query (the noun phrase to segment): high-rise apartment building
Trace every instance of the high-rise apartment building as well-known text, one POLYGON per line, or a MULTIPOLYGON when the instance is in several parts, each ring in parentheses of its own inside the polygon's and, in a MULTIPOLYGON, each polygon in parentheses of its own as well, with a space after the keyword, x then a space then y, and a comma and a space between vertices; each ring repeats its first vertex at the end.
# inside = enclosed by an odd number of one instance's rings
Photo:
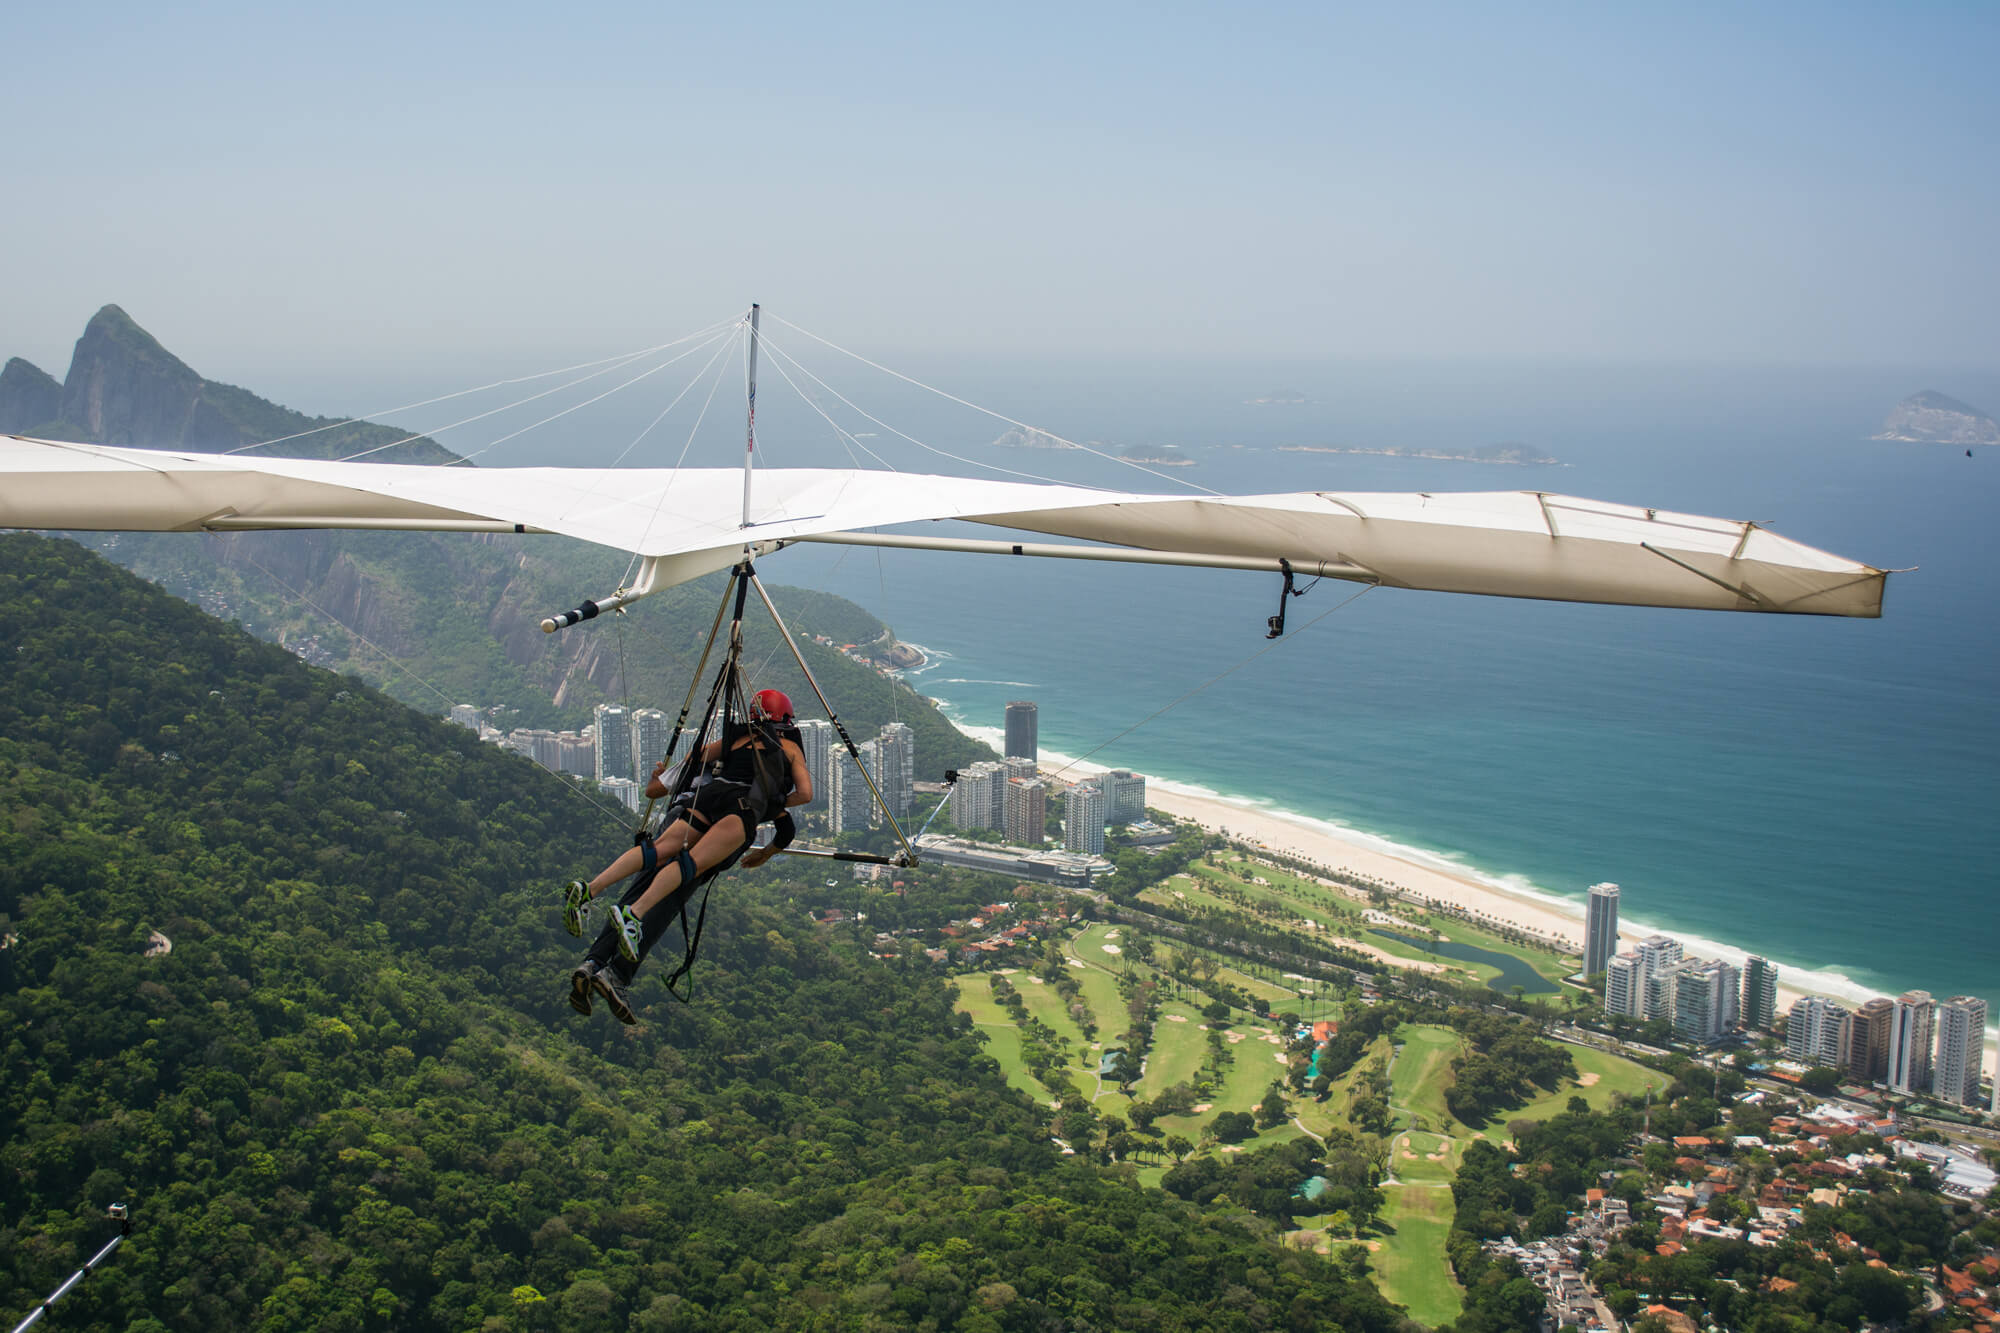
MULTIPOLYGON (((875 802, 866 777, 850 755, 843 749, 834 755, 832 788, 829 794, 829 827, 833 833, 859 832, 870 828, 875 809, 875 802)), ((879 743, 872 740, 858 747, 862 764, 867 765, 870 774, 880 771, 879 743)))
POLYGON ((1122 824, 1138 822, 1145 820, 1145 776, 1126 770, 1111 770, 1098 776, 1095 781, 1105 798, 1105 823, 1110 824, 1122 824))
POLYGON ((1865 1001, 1853 1014, 1849 1067, 1858 1082, 1875 1083, 1886 1079, 1888 1071, 1889 1039, 1894 1017, 1894 1002, 1880 997, 1865 1001))
POLYGON ((664 756, 672 731, 672 721, 664 711, 652 708, 638 708, 631 713, 633 760, 633 777, 642 783, 650 777, 652 766, 664 756))
POLYGON ((1663 935, 1654 935, 1642 940, 1632 949, 1612 957, 1606 964, 1606 1012, 1643 1020, 1657 1018, 1672 1019, 1675 994, 1672 972, 1682 961, 1682 947, 1679 941, 1663 935))
POLYGON ((458 704, 451 708, 448 715, 449 721, 476 731, 480 730, 482 719, 481 711, 477 705, 469 704, 458 704))
POLYGON ((1103 790, 1093 783, 1083 782, 1072 786, 1068 792, 1064 817, 1064 847, 1070 851, 1101 855, 1104 849, 1106 801, 1103 790))
POLYGON ((1041 847, 1045 837, 1047 784, 1039 778, 1015 778, 1008 779, 1004 792, 1002 831, 1008 841, 1018 846, 1041 847))
POLYGON ((1002 790, 1007 779, 1002 765, 992 761, 980 761, 960 770, 959 780, 952 790, 950 815, 954 825, 962 830, 1002 828, 1002 790))
POLYGON ((1933 1094, 1938 1100, 1968 1107, 1977 1107, 1984 1048, 1987 1005, 1983 999, 1967 996, 1954 996, 1937 1007, 1937 1044, 1933 1094))
POLYGON ((1588 976, 1604 972, 1611 957, 1618 953, 1618 917, 1620 890, 1618 884, 1606 882, 1589 886, 1585 929, 1583 973, 1588 976))
POLYGON ((1720 1039, 1728 1029, 1728 1012, 1734 1008, 1737 979, 1734 966, 1714 960, 1686 959, 1678 964, 1672 972, 1673 1010, 1671 1019, 1676 1035, 1683 1040, 1700 1044, 1710 1044, 1720 1039))
POLYGON ((814 800, 795 808, 795 812, 816 812, 829 809, 833 781, 831 767, 831 758, 835 741, 835 732, 831 723, 823 719, 808 719, 797 722, 801 748, 814 787, 814 800))
POLYGON ((1925 1093, 1931 1088, 1935 1042, 1936 1002, 1928 992, 1913 989, 1895 999, 1888 1040, 1888 1071, 1884 1079, 1893 1091, 1911 1095, 1925 1093))
POLYGON ((900 821, 909 816, 913 801, 915 743, 913 728, 899 722, 884 724, 877 738, 881 766, 875 773, 883 804, 894 818, 900 821))
POLYGON ((1641 956, 1636 949, 1615 955, 1607 961, 1604 1008, 1607 1013, 1637 1019, 1643 1017, 1645 974, 1641 956))
POLYGON ((594 777, 600 782, 616 779, 632 779, 634 772, 633 736, 630 711, 620 705, 602 704, 593 709, 596 748, 594 777))
POLYGON ((1743 1025, 1750 1029, 1769 1030, 1775 1026, 1777 1015, 1777 984, 1778 970, 1775 964, 1759 956, 1747 956, 1743 974, 1741 1013, 1743 1025))
POLYGON ((1038 760, 1038 707, 1032 701, 1013 701, 1006 704, 1005 719, 1004 754, 1008 757, 1022 757, 1032 760, 1038 760))
POLYGON ((1787 1016, 1787 1051, 1793 1058, 1805 1063, 1838 1068, 1849 1065, 1853 1021, 1851 1012, 1837 1003, 1817 996, 1807 996, 1795 1001, 1787 1016))

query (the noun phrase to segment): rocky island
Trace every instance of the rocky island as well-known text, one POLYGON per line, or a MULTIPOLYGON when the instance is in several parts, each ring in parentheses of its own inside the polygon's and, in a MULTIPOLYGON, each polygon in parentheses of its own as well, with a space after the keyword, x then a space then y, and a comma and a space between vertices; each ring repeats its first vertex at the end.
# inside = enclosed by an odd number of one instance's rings
POLYGON ((1278 451, 1380 456, 1509 465, 1560 465, 1558 458, 1543 455, 1522 442, 1507 442, 1468 449, 1411 448, 1400 446, 1381 446, 1377 447, 1343 446, 1280 445, 1278 451))
POLYGON ((1959 445, 2000 445, 2000 423, 1969 405, 1932 390, 1925 390, 1906 398, 1889 414, 1874 440, 1959 445))

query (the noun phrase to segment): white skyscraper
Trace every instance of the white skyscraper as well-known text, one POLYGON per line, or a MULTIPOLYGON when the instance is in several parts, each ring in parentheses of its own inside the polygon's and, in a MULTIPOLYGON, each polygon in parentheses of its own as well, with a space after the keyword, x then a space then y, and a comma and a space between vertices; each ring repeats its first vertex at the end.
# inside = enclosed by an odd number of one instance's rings
POLYGON ((1938 1100, 1969 1107, 1977 1107, 1984 1048, 1987 1005, 1983 999, 1967 996, 1954 996, 1937 1007, 1937 1048, 1933 1094, 1938 1100))
POLYGON ((1936 1005, 1929 992, 1914 989, 1900 996, 1895 1000, 1890 1031, 1887 1082, 1891 1090, 1910 1095, 1929 1092, 1932 1078, 1936 1005))
POLYGON ((1672 1020, 1676 1035, 1684 1040, 1707 1045, 1717 1040, 1728 1030, 1726 1020, 1735 1005, 1736 969, 1730 965, 1713 960, 1686 959, 1678 964, 1671 975, 1673 994, 1672 1020))
POLYGON ((596 741, 595 777, 600 783, 616 779, 631 780, 634 775, 631 716, 627 709, 620 705, 602 704, 593 709, 596 741))
POLYGON ((1769 1030, 1775 1026, 1777 1011, 1777 982, 1778 970, 1775 964, 1759 956, 1747 956, 1743 974, 1741 1016, 1744 1027, 1761 1030, 1769 1030))
POLYGON ((1787 1014, 1787 1050, 1792 1057, 1804 1063, 1843 1068, 1848 1064, 1853 1015, 1844 1007, 1822 997, 1810 996, 1797 999, 1787 1014))
POLYGON ((961 830, 996 829, 1001 827, 1001 787, 1006 781, 1002 765, 991 761, 982 761, 961 769, 959 780, 952 792, 950 813, 953 824, 961 830))
POLYGON ((1645 970, 1642 957, 1636 949, 1612 956, 1607 963, 1604 1008, 1607 1013, 1638 1019, 1644 1017, 1645 983, 1645 970))
POLYGON ((1092 854, 1102 854, 1104 847, 1105 813, 1106 802, 1103 791, 1093 783, 1084 782, 1072 786, 1067 794, 1064 821, 1064 845, 1067 850, 1092 854))
POLYGON ((797 722, 801 747, 814 789, 814 800, 795 809, 806 813, 829 809, 833 781, 830 760, 835 740, 834 727, 824 719, 808 719, 797 722))
POLYGON ((1618 915, 1620 891, 1618 884, 1607 882, 1591 885, 1588 892, 1583 971, 1586 976, 1605 972, 1610 959, 1618 952, 1618 915))

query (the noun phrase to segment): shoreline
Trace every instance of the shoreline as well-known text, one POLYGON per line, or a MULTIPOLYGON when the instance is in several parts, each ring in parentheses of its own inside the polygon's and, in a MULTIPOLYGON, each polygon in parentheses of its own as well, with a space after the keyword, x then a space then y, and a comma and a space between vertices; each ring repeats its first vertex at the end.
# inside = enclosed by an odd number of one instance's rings
MULTIPOLYGON (((1505 924, 1568 941, 1580 955, 1586 902, 1542 891, 1510 887, 1446 857, 1249 798, 1231 797, 1196 785, 1145 774, 1148 805, 1242 843, 1257 844, 1300 859, 1384 881, 1408 893, 1445 902, 1505 924)), ((1851 1007, 1871 997, 1896 998, 1834 972, 1802 968, 1774 959, 1779 968, 1777 1009, 1781 1017, 1797 999, 1820 995, 1851 1007)), ((1750 950, 1625 916, 1621 910, 1620 942, 1627 945, 1655 932, 1677 938, 1691 956, 1718 957, 1740 966, 1750 950)), ((1113 767, 1043 749, 1039 761, 1045 774, 1082 778, 1113 767)), ((967 734, 1001 747, 1004 730, 972 725, 955 718, 952 723, 967 734)), ((1991 1023, 1981 1060, 1991 1073, 1997 1070, 1991 1023)))

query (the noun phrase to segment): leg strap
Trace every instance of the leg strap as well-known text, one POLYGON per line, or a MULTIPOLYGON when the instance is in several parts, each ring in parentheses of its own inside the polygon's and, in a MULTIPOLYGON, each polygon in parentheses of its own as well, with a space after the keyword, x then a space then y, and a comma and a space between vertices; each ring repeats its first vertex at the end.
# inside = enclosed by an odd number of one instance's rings
POLYGON ((675 862, 681 876, 680 886, 690 886, 694 884, 698 872, 694 861, 689 851, 685 848, 676 855, 675 862))

